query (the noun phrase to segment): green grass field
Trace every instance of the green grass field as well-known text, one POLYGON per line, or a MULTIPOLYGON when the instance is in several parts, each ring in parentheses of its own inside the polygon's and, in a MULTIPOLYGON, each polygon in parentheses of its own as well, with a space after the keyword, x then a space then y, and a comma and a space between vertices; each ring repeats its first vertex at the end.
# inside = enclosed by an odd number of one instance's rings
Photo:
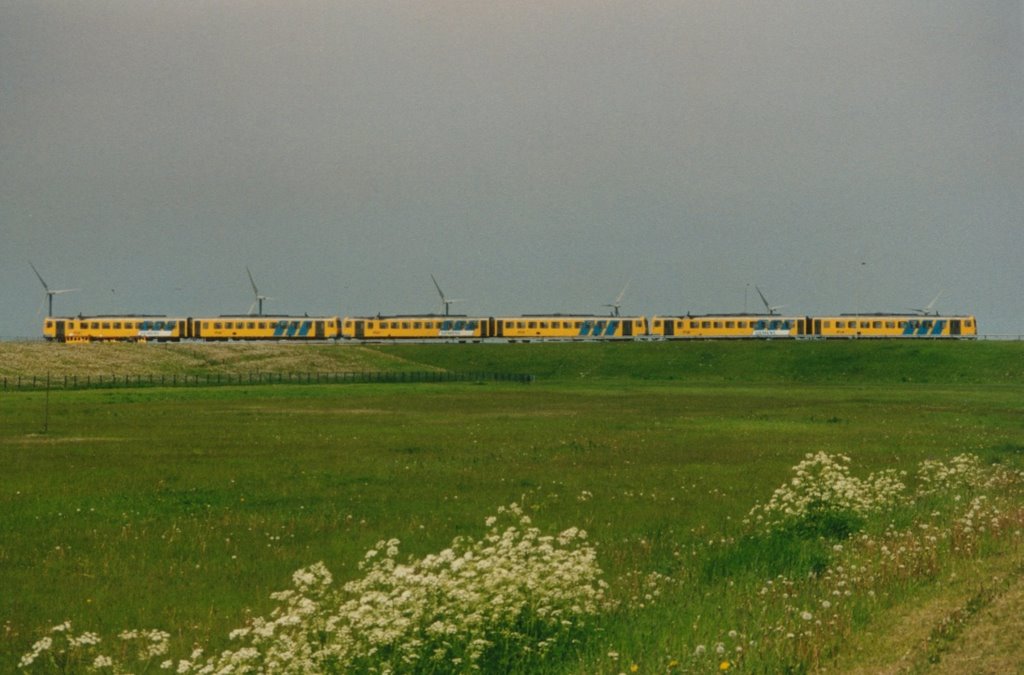
MULTIPOLYGON (((1006 466, 1024 465, 1024 345, 1017 343, 762 343, 502 345, 315 346, 307 353, 318 369, 330 362, 359 367, 532 373, 534 384, 328 385, 0 393, 0 624, 0 671, 8 672, 48 628, 63 621, 108 636, 131 627, 169 630, 173 651, 186 654, 195 642, 223 649, 228 631, 272 610, 271 592, 288 587, 293 570, 323 560, 339 580, 355 579, 363 554, 380 539, 399 538, 403 555, 420 556, 443 549, 457 535, 480 536, 484 519, 505 504, 520 503, 546 533, 575 526, 587 529, 618 609, 592 634, 548 663, 553 672, 660 671, 714 634, 743 629, 731 587, 760 588, 769 574, 805 572, 799 560, 772 564, 743 552, 744 519, 754 504, 765 502, 808 452, 846 453, 858 475, 888 469, 913 471, 920 461, 971 453, 1006 466), (700 592, 663 591, 660 601, 645 600, 641 581, 652 573, 703 586, 700 592)), ((68 351, 93 347, 37 345, 17 371, 33 374, 85 367, 93 354, 109 373, 111 355, 139 349, 156 373, 183 359, 175 347, 106 346, 68 358, 68 351)), ((892 591, 895 600, 942 592, 930 577, 892 591)), ((225 370, 225 351, 189 346, 208 367, 225 370)), ((295 347, 283 347, 289 369, 303 366, 295 347)))

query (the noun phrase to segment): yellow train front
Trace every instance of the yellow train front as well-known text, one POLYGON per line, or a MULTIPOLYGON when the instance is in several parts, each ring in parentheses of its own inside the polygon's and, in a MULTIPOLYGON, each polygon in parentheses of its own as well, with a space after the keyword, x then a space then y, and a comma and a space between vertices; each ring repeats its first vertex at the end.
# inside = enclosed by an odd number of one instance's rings
POLYGON ((646 318, 637 316, 629 317, 618 317, 583 315, 528 315, 513 317, 492 317, 489 333, 490 337, 506 339, 512 341, 551 340, 625 340, 645 337, 649 331, 646 318))
POLYGON ((158 341, 179 341, 189 336, 190 318, 141 315, 109 315, 105 316, 48 317, 44 321, 43 335, 46 340, 61 342, 103 342, 110 341, 133 342, 158 341))
POLYGON ((285 341, 302 341, 333 340, 339 338, 341 321, 338 317, 322 316, 318 317, 272 316, 219 316, 191 318, 190 338, 212 341, 268 341, 272 340, 285 341))
POLYGON ((977 336, 977 322, 975 317, 970 315, 950 316, 932 316, 889 314, 844 314, 832 316, 816 316, 811 319, 811 336, 826 338, 972 338, 977 336))
POLYGON ((807 334, 809 319, 804 316, 753 315, 747 314, 735 315, 722 314, 718 315, 657 316, 651 317, 651 336, 667 339, 771 339, 803 337, 807 334))
POLYGON ((427 340, 474 341, 487 337, 489 318, 482 317, 424 315, 398 315, 400 316, 346 317, 342 320, 340 334, 343 339, 358 340, 427 340))

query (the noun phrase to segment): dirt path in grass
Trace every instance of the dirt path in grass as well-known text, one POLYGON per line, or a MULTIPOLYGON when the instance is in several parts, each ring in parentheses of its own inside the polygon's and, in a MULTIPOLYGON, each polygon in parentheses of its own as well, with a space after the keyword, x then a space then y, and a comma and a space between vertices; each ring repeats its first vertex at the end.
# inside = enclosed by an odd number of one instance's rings
POLYGON ((986 561, 950 580, 941 596, 916 605, 899 607, 851 641, 849 648, 839 664, 821 671, 851 675, 891 675, 907 673, 916 674, 943 675, 1024 673, 1024 551, 1018 551, 986 561))

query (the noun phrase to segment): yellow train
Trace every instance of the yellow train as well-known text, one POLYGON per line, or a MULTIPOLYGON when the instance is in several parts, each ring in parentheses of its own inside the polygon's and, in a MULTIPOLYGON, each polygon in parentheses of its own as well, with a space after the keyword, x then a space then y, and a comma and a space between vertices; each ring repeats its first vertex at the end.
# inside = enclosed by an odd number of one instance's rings
POLYGON ((190 319, 190 338, 213 341, 236 340, 296 340, 300 341, 337 339, 340 328, 340 321, 338 317, 249 316, 237 316, 202 317, 190 319))
POLYGON ((732 314, 629 317, 587 315, 447 316, 425 314, 417 315, 361 317, 313 316, 254 316, 168 317, 151 315, 47 317, 43 325, 44 339, 60 342, 122 341, 127 342, 198 340, 213 341, 323 341, 336 340, 373 341, 470 341, 493 340, 516 341, 573 340, 602 341, 625 340, 786 339, 846 339, 869 338, 910 339, 942 339, 975 338, 978 334, 977 320, 973 315, 847 314, 823 316, 732 314))
POLYGON ((936 316, 881 314, 850 314, 834 316, 809 317, 809 334, 816 337, 831 338, 960 338, 977 336, 977 323, 975 317, 969 315, 953 316, 936 316))
POLYGON ((723 315, 679 316, 656 316, 651 319, 651 334, 657 337, 668 339, 755 339, 793 338, 806 335, 809 318, 801 316, 749 315, 723 315))
POLYGON ((83 316, 63 318, 57 317, 47 317, 44 322, 43 334, 46 339, 61 342, 119 341, 130 342, 161 341, 177 341, 190 337, 190 318, 169 318, 164 316, 130 315, 128 316, 83 316))
POLYGON ((339 337, 346 339, 361 340, 476 340, 485 337, 489 319, 484 317, 445 316, 432 315, 405 315, 401 316, 347 317, 342 319, 339 337))
POLYGON ((501 338, 512 341, 549 340, 626 340, 648 336, 648 324, 645 317, 617 317, 586 315, 571 315, 553 314, 551 315, 528 315, 512 317, 497 317, 490 320, 490 329, 488 337, 501 338))
POLYGON ((642 317, 607 317, 587 315, 569 315, 553 314, 506 317, 482 317, 415 315, 364 317, 345 317, 342 321, 340 338, 356 340, 429 340, 472 341, 493 338, 515 341, 546 340, 606 340, 639 338, 648 335, 646 318, 642 317))
POLYGON ((977 337, 977 321, 972 315, 946 316, 934 316, 891 314, 847 314, 828 316, 724 315, 656 316, 651 318, 651 336, 667 339, 745 339, 810 338, 834 339, 845 338, 960 338, 977 337))

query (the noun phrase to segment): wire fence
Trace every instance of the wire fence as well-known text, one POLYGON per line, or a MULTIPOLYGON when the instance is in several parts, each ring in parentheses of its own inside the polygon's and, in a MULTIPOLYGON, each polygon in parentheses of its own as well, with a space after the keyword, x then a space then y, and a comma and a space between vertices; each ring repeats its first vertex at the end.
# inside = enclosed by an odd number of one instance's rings
POLYGON ((534 375, 482 372, 414 371, 404 372, 359 371, 355 372, 299 372, 277 373, 256 372, 240 373, 175 374, 43 375, 3 376, 0 387, 4 391, 15 391, 61 389, 68 390, 157 387, 199 387, 295 384, 308 385, 325 384, 393 383, 497 382, 533 383, 534 375))

